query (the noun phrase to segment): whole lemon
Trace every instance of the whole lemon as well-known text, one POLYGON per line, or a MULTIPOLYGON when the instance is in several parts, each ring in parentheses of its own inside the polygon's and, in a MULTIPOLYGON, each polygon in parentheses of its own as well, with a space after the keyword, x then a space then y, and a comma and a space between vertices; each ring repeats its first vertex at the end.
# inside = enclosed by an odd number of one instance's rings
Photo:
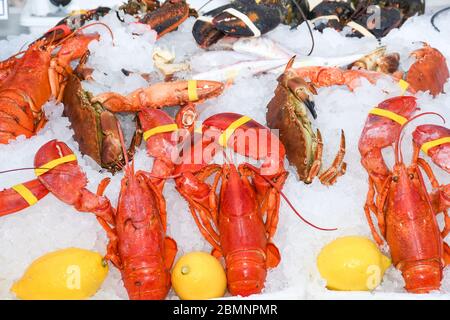
POLYGON ((100 254, 87 250, 75 248, 68 248, 70 249, 59 250, 45 255, 39 258, 32 263, 25 272, 21 279, 12 286, 11 291, 15 293, 18 298, 29 300, 76 300, 85 299, 95 294, 102 284, 108 273, 108 267, 100 254))
POLYGON ((382 254, 375 243, 366 238, 357 236, 348 236, 334 240, 323 248, 317 258, 317 264, 320 274, 327 282, 327 288, 332 290, 355 291, 366 291, 375 289, 380 284, 386 270, 391 264, 391 260, 382 254))
POLYGON ((226 291, 227 281, 225 272, 219 261, 211 255, 203 252, 192 252, 180 258, 173 269, 172 276, 172 286, 179 297, 183 300, 202 300, 223 297, 226 291))

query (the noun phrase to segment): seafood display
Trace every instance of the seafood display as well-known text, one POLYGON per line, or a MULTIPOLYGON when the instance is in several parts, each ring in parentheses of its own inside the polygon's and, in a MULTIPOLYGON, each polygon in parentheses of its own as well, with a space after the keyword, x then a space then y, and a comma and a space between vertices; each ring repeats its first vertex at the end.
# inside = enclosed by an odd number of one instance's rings
POLYGON ((432 14, 423 1, 352 1, 234 0, 204 12, 185 0, 130 0, 120 6, 74 11, 47 32, 1 40, 0 85, 0 241, 0 298, 16 299, 119 299, 142 300, 231 298, 251 296, 277 298, 348 298, 349 291, 362 298, 409 297, 449 296, 450 230, 450 130, 446 123, 450 118, 448 47, 444 42, 448 27, 436 32, 428 21, 432 14), (309 35, 314 43, 309 55, 301 54, 309 44, 309 35), (425 29, 419 34, 417 25, 405 22, 411 18, 425 29), (75 282, 77 264, 84 271, 75 282), (373 14, 380 14, 380 21, 373 21, 373 14))

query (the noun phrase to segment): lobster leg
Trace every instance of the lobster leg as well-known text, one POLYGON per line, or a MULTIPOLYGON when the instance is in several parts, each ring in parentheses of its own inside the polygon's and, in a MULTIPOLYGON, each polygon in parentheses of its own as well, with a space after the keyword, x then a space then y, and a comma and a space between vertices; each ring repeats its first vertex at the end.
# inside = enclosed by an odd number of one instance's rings
POLYGON ((390 177, 386 179, 386 180, 382 190, 378 196, 376 203, 377 213, 377 218, 380 232, 384 237, 386 233, 386 226, 384 209, 386 204, 388 200, 390 188, 391 177, 390 177))
MULTIPOLYGON (((211 165, 205 167, 200 173, 190 178, 191 174, 185 173, 183 179, 184 180, 177 179, 177 189, 186 200, 188 202, 191 213, 200 231, 205 238, 213 247, 215 249, 220 251, 219 241, 219 236, 215 230, 211 222, 217 221, 217 214, 213 213, 213 212, 218 209, 214 208, 209 209, 202 205, 200 199, 195 199, 195 195, 193 196, 192 192, 185 191, 181 186, 186 180, 192 180, 198 183, 203 181, 216 172, 220 170, 220 166, 215 165, 211 165)), ((209 205, 211 202, 212 193, 214 193, 215 188, 209 188, 208 203, 209 205)))
POLYGON ((261 214, 266 216, 265 226, 268 237, 270 239, 274 236, 278 224, 279 216, 280 196, 280 192, 287 178, 288 173, 284 171, 279 174, 276 178, 272 179, 270 184, 263 178, 261 177, 260 170, 248 164, 243 164, 239 166, 239 172, 243 180, 248 183, 248 177, 252 177, 253 181, 259 201, 261 214))
POLYGON ((375 205, 374 200, 375 195, 376 191, 375 190, 374 183, 370 177, 369 178, 369 190, 367 195, 366 202, 364 208, 365 214, 373 237, 379 246, 381 246, 384 242, 379 234, 376 230, 372 217, 371 212, 375 213, 377 216, 377 220, 380 221, 378 217, 378 211, 375 205))
POLYGON ((163 196, 162 191, 162 187, 165 185, 157 184, 153 183, 153 177, 149 176, 151 175, 144 171, 138 171, 137 174, 145 177, 147 181, 147 183, 150 189, 154 194, 158 203, 158 205, 160 209, 160 214, 162 222, 164 228, 164 232, 168 231, 167 230, 167 219, 166 202, 164 197, 163 196))
POLYGON ((335 183, 337 178, 345 174, 346 168, 346 164, 343 162, 346 150, 345 141, 345 135, 343 129, 341 132, 341 138, 340 147, 331 167, 320 175, 319 179, 323 185, 331 185, 335 183))
POLYGON ((118 246, 119 240, 117 235, 115 231, 105 220, 101 218, 97 218, 98 221, 105 231, 109 240, 109 241, 107 249, 107 253, 105 257, 105 259, 111 261, 118 269, 122 269, 122 263, 118 253, 118 246))
POLYGON ((448 213, 447 207, 443 207, 440 202, 441 195, 442 191, 442 187, 437 180, 431 168, 428 163, 424 160, 418 157, 417 163, 424 171, 429 179, 431 184, 434 189, 439 190, 433 195, 430 196, 435 200, 430 202, 434 203, 433 208, 437 215, 442 212, 444 215, 444 224, 445 222, 444 228, 441 234, 444 240, 450 232, 450 217, 448 213))

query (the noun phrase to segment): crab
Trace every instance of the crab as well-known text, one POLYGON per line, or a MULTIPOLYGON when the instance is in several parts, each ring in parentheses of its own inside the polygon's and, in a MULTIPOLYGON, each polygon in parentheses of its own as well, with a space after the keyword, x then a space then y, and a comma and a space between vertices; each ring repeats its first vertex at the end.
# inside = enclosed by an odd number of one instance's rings
MULTIPOLYGON (((78 142, 81 153, 89 156, 103 168, 113 173, 120 171, 124 164, 124 158, 121 146, 118 128, 119 122, 115 114, 106 109, 102 103, 93 101, 93 94, 83 89, 79 75, 72 74, 69 79, 66 87, 63 100, 64 106, 64 115, 68 117, 74 132, 74 139, 78 142)), ((141 136, 138 129, 135 134, 128 152, 131 157, 135 146, 140 144, 141 136)))
POLYGON ((288 67, 284 74, 280 76, 274 98, 268 103, 266 118, 269 128, 279 130, 280 139, 286 149, 287 157, 290 163, 296 167, 298 178, 305 183, 309 184, 313 182, 314 178, 318 176, 321 183, 325 185, 331 185, 335 183, 339 177, 345 174, 347 164, 343 161, 345 154, 345 135, 343 130, 341 133, 340 148, 330 168, 327 169, 320 173, 322 165, 323 142, 321 133, 319 129, 315 132, 312 127, 312 124, 308 116, 308 110, 316 117, 313 100, 312 96, 317 94, 315 87, 310 83, 306 82, 303 78, 297 76, 293 70, 288 67))

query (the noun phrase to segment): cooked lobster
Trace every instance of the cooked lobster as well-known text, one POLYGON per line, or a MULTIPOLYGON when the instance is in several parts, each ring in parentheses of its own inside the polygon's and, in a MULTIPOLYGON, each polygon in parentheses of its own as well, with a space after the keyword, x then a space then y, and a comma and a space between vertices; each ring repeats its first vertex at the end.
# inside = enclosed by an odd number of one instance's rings
POLYGON ((61 101, 67 76, 71 71, 70 62, 79 58, 86 53, 88 44, 93 40, 98 39, 98 35, 87 35, 77 34, 58 44, 46 44, 45 40, 36 42, 26 50, 22 57, 9 59, 2 67, 7 76, 0 77, 0 143, 5 144, 23 134, 28 138, 35 134, 45 123, 45 118, 42 111, 42 107, 52 96, 61 101), (60 49, 54 57, 53 52, 58 45, 60 49))
MULTIPOLYGON (((409 166, 404 165, 400 142, 402 129, 415 118, 414 113, 417 109, 415 97, 400 97, 387 100, 371 111, 363 131, 359 145, 363 165, 369 173, 369 189, 365 206, 365 212, 373 237, 380 246, 386 241, 390 249, 393 263, 402 273, 407 291, 415 293, 425 293, 440 288, 444 268, 449 261, 450 248, 443 240, 449 232, 450 220, 447 214, 449 194, 448 187, 440 186, 427 162, 420 157, 420 149, 428 143, 427 152, 431 149, 430 155, 440 152, 448 155, 450 143, 441 137, 449 132, 434 126, 419 127, 415 132, 414 151, 412 162, 409 166), (391 171, 383 160, 382 149, 395 144, 395 165, 391 171), (436 217, 440 212, 444 212, 446 225, 443 231, 440 230, 436 217), (426 174, 435 190, 430 196, 422 172, 426 174), (378 231, 373 221, 372 214, 376 217, 378 224, 378 231)), ((432 159, 443 168, 449 165, 448 156, 432 159)))

